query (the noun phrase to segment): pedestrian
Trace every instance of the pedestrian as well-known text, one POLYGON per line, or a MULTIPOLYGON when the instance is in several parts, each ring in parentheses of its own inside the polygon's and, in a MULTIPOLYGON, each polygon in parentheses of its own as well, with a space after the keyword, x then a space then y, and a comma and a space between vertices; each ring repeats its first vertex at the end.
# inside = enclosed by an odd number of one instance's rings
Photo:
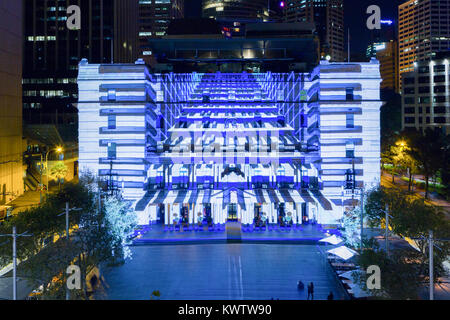
POLYGON ((334 298, 333 292, 331 290, 330 293, 327 298, 327 300, 333 300, 334 298))
POLYGON ((311 296, 311 300, 314 300, 314 287, 313 282, 309 282, 311 283, 308 286, 308 294, 307 299, 308 301, 311 296))

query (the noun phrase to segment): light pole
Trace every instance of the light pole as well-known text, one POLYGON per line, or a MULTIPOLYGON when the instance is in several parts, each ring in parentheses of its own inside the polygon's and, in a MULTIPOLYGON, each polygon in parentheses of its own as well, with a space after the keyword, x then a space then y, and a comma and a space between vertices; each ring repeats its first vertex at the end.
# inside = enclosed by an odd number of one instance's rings
POLYGON ((32 236, 31 234, 27 234, 27 232, 26 232, 22 234, 18 235, 16 230, 16 226, 12 226, 12 234, 0 235, 1 236, 11 236, 13 240, 12 248, 13 252, 12 251, 13 265, 13 300, 17 300, 17 250, 16 241, 17 237, 28 237, 32 236))
POLYGON ((388 237, 389 229, 389 217, 393 218, 391 217, 393 216, 389 215, 389 208, 387 203, 385 206, 385 210, 381 210, 381 212, 385 213, 385 245, 387 257, 389 254, 389 241, 388 237))
MULTIPOLYGON (((65 215, 66 231, 66 238, 68 242, 69 240, 69 212, 72 211, 79 211, 83 209, 79 208, 75 208, 69 209, 69 204, 70 203, 66 202, 66 206, 65 211, 58 215, 58 217, 65 215)), ((70 300, 70 293, 68 288, 66 288, 66 300, 70 300)))
MULTIPOLYGON (((46 154, 45 159, 47 174, 47 185, 46 183, 47 188, 46 193, 48 193, 49 185, 49 178, 48 161, 48 155, 53 151, 58 152, 56 153, 60 154, 64 151, 62 147, 61 146, 57 147, 58 148, 48 150, 46 154)), ((41 158, 42 160, 42 156, 41 154, 41 158)))

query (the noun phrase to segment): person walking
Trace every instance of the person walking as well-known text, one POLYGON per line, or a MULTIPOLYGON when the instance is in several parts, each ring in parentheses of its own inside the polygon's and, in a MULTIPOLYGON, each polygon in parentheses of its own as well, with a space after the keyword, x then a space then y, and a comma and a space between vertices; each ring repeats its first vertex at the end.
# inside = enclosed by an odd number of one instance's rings
POLYGON ((309 282, 311 283, 308 286, 308 294, 307 299, 308 301, 311 296, 311 300, 314 300, 314 287, 313 282, 309 282))
POLYGON ((330 293, 327 298, 327 300, 334 300, 334 296, 332 291, 330 291, 330 293))

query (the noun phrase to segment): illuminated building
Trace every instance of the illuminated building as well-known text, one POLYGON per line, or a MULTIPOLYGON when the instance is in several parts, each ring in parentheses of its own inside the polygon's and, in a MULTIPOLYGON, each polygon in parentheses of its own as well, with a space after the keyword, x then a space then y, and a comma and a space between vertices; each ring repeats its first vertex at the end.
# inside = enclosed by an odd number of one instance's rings
POLYGON ((399 84, 400 90, 402 82, 401 78, 404 73, 414 71, 414 62, 425 61, 430 61, 437 52, 450 50, 450 23, 447 22, 450 15, 450 6, 448 1, 430 0, 411 0, 399 5, 399 71, 400 75, 399 84))
POLYGON ((399 93, 398 81, 399 73, 398 65, 399 67, 398 56, 398 41, 390 41, 381 44, 376 47, 376 57, 380 64, 380 70, 382 81, 380 89, 389 89, 399 93))
POLYGON ((381 106, 379 65, 376 60, 366 63, 331 63, 323 61, 309 73, 222 73, 150 74, 141 60, 134 65, 98 65, 82 60, 78 82, 80 99, 79 152, 80 171, 90 170, 107 180, 112 188, 123 190, 124 197, 135 201, 141 224, 158 221, 169 227, 177 217, 184 216, 190 225, 195 224, 199 215, 207 215, 218 229, 227 221, 238 219, 244 226, 252 224, 255 218, 262 214, 266 216, 270 225, 281 223, 280 219, 289 216, 295 226, 307 221, 316 221, 321 224, 337 224, 357 196, 356 190, 364 186, 366 190, 380 183, 380 134, 379 111, 381 106))
POLYGON ((402 128, 405 129, 417 129, 422 131, 427 128, 441 128, 446 134, 450 134, 450 110, 448 106, 450 101, 450 69, 449 65, 450 57, 449 53, 438 53, 433 60, 419 62, 415 64, 414 72, 404 73, 403 76, 402 128))
POLYGON ((284 18, 285 22, 314 22, 321 46, 321 58, 324 59, 329 55, 331 61, 346 61, 346 51, 344 27, 344 9, 343 0, 287 0, 285 5, 284 18))
POLYGON ((138 1, 120 0, 66 0, 62 1, 52 0, 42 0, 40 1, 28 1, 24 9, 25 22, 24 27, 24 58, 23 81, 23 105, 25 122, 35 124, 63 124, 76 126, 76 119, 77 85, 78 63, 82 58, 86 58, 93 62, 100 63, 111 63, 111 61, 122 63, 135 61, 138 57, 138 1), (81 9, 81 29, 77 31, 69 30, 66 25, 67 19, 67 8, 71 5, 79 5, 81 9))
POLYGON ((267 19, 269 15, 268 12, 268 0, 230 0, 226 1, 218 0, 203 0, 202 7, 203 17, 208 18, 214 18, 220 20, 224 19, 227 20, 234 20, 238 21, 243 20, 258 20, 263 21, 267 19))
MULTIPOLYGON (((21 1, 7 1, 0 4, 0 38, 3 43, 0 47, 0 111, 0 205, 10 202, 23 193, 24 189, 23 177, 22 156, 22 91, 21 81, 22 73, 22 26, 23 20, 21 15, 23 7, 21 1)), ((3 207, 0 207, 0 220, 4 218, 3 213, 3 207)))
MULTIPOLYGON (((184 0, 139 0, 139 34, 140 46, 145 45, 149 38, 157 38, 166 35, 167 30, 171 20, 185 17, 184 16, 184 0)), ((151 51, 145 50, 141 50, 142 57, 146 58, 152 54, 151 51)))

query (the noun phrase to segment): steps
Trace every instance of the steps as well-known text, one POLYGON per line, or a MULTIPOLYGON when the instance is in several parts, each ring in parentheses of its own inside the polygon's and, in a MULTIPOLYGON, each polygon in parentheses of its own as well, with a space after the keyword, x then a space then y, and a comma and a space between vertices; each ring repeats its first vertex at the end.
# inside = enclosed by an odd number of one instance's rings
POLYGON ((227 222, 226 225, 227 243, 242 243, 242 224, 239 222, 227 222))

